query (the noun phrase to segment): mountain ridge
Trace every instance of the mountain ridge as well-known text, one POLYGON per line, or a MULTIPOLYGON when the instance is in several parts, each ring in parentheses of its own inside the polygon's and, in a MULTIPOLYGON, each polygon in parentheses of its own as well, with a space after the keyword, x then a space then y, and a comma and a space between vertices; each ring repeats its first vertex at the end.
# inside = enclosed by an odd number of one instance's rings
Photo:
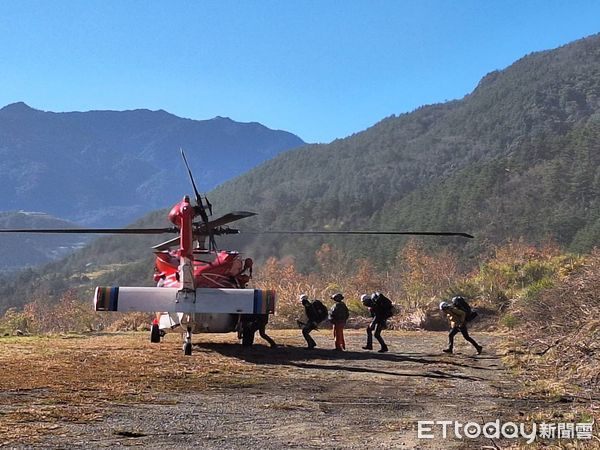
POLYGON ((112 226, 126 224, 147 211, 166 206, 188 186, 179 155, 179 148, 185 149, 201 190, 206 191, 225 180, 241 173, 278 153, 305 144, 300 138, 286 131, 272 130, 257 122, 240 123, 226 118, 215 118, 202 121, 178 117, 163 110, 154 111, 142 109, 124 111, 50 112, 37 110, 20 101, 0 108, 0 157, 4 161, 0 166, 0 174, 5 180, 0 190, 0 211, 22 208, 41 210, 88 225, 112 226), (62 196, 72 198, 71 202, 60 201, 62 196))

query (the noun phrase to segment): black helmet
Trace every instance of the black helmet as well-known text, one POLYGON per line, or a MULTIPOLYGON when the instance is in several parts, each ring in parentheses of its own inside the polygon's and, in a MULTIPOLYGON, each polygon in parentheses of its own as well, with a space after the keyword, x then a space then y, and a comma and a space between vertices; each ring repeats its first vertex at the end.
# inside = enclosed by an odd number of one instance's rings
POLYGON ((338 292, 339 293, 332 294, 330 298, 337 302, 342 301, 344 298, 343 294, 338 292))

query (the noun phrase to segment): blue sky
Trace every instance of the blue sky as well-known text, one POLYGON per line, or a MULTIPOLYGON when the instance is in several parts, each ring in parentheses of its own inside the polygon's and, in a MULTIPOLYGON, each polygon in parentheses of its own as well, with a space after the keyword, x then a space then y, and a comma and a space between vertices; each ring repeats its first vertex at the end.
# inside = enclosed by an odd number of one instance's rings
POLYGON ((220 115, 244 122, 256 121, 275 129, 289 130, 309 142, 327 142, 362 130, 390 115, 411 111, 419 106, 459 98, 472 91, 485 73, 504 68, 530 52, 554 48, 600 31, 600 1, 427 0, 315 1, 286 0, 272 1, 109 1, 56 1, 4 0, 0 4, 0 106, 22 100, 34 108, 51 111, 83 111, 95 109, 164 109, 176 115, 201 120, 220 115))

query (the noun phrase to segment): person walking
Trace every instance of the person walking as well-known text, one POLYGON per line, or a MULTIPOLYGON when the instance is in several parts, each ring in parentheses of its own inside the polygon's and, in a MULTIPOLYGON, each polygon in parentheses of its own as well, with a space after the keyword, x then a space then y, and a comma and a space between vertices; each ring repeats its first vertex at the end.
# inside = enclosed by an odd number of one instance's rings
POLYGON ((390 309, 386 306, 388 302, 391 306, 391 302, 384 296, 376 292, 372 294, 363 294, 361 297, 361 303, 369 309, 372 319, 371 323, 367 327, 367 342, 363 349, 368 350, 373 350, 373 336, 377 339, 381 348, 377 351, 380 353, 384 353, 389 350, 384 340, 381 336, 381 332, 387 327, 387 320, 391 315, 390 309))
POLYGON ((481 354, 483 347, 477 343, 474 339, 469 336, 467 326, 467 313, 461 309, 454 305, 444 301, 442 301, 439 306, 440 310, 445 314, 449 321, 451 328, 448 338, 449 338, 449 343, 448 348, 444 349, 443 352, 453 354, 454 340, 455 335, 459 332, 463 335, 464 339, 470 343, 475 347, 477 354, 481 354))
POLYGON ((329 315, 329 319, 333 326, 333 334, 335 342, 335 346, 336 350, 341 351, 345 350, 344 329, 346 323, 349 317, 349 311, 347 306, 344 302, 344 297, 342 293, 337 293, 331 296, 331 298, 335 302, 330 311, 329 315))
POLYGON ((317 346, 316 342, 314 340, 309 334, 318 327, 318 323, 323 319, 319 320, 320 318, 318 313, 314 305, 310 301, 306 294, 300 294, 300 301, 304 308, 306 317, 306 322, 298 321, 298 324, 302 326, 302 332, 303 336, 307 343, 307 348, 311 349, 317 346))

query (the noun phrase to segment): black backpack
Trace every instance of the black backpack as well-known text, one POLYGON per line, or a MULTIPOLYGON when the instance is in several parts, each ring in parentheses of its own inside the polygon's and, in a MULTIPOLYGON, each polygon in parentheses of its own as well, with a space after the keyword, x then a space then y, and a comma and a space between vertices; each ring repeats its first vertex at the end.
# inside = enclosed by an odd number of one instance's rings
POLYGON ((326 306, 319 300, 315 300, 311 303, 316 313, 316 321, 319 322, 324 321, 328 316, 328 310, 326 306))
POLYGON ((476 311, 475 312, 464 298, 460 296, 457 296, 452 299, 452 305, 465 312, 466 317, 465 318, 466 322, 472 321, 478 315, 476 311))
POLYGON ((375 299, 375 304, 377 311, 381 313, 384 318, 388 318, 392 317, 394 313, 394 309, 392 301, 381 293, 378 293, 375 299))

